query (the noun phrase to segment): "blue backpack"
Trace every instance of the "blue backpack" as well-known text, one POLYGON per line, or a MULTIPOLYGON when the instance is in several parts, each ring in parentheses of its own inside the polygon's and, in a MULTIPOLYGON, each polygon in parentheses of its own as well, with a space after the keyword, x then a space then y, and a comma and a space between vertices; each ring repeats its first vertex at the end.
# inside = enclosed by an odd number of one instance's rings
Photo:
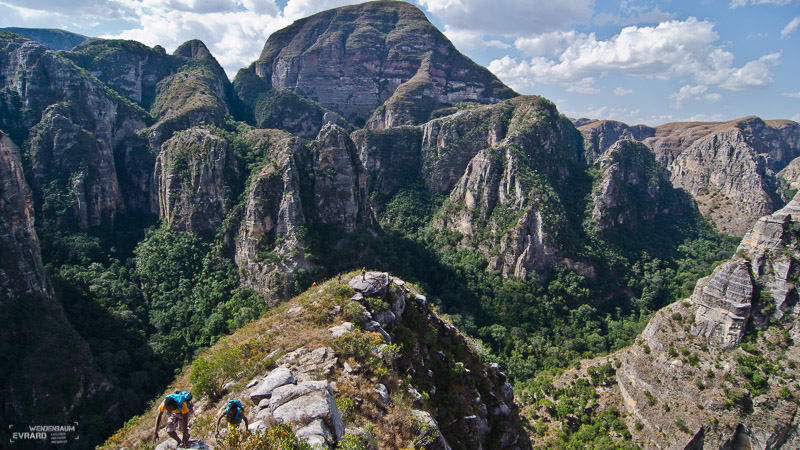
POLYGON ((192 401, 192 393, 185 391, 175 391, 175 393, 167 395, 165 398, 170 398, 174 399, 180 410, 182 404, 186 401, 187 408, 191 410, 192 408, 191 399, 192 401))
POLYGON ((226 407, 225 414, 227 419, 229 423, 238 425, 242 420, 243 407, 242 403, 238 400, 229 400, 226 407))

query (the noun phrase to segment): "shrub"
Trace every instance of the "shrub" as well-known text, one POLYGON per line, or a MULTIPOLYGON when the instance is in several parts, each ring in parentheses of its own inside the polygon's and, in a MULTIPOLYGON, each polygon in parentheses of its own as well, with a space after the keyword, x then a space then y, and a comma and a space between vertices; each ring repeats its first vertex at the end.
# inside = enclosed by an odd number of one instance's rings
POLYGON ((222 387, 228 380, 233 378, 239 370, 239 362, 242 357, 242 350, 238 347, 224 347, 206 357, 201 357, 193 362, 190 375, 189 380, 193 385, 193 392, 199 396, 205 396, 215 401, 222 397, 222 387))
POLYGON ((683 432, 688 434, 690 430, 686 424, 682 419, 679 418, 675 420, 675 425, 683 432))
POLYGON ((245 433, 236 429, 228 433, 217 441, 217 449, 224 450, 311 450, 311 447, 303 440, 295 436, 290 427, 286 424, 278 424, 268 429, 265 433, 245 433))
POLYGON ((677 357, 678 354, 676 350, 673 346, 670 346, 668 350, 668 355, 671 357, 677 357))

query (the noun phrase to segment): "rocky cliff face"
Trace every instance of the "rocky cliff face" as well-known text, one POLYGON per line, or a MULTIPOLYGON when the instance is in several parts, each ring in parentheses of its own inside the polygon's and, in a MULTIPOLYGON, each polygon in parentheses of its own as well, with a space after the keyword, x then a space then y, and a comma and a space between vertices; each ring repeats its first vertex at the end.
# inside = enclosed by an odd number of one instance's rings
POLYGON ((212 236, 233 205, 235 192, 239 176, 238 162, 229 143, 224 138, 214 135, 208 128, 192 128, 176 135, 164 144, 161 152, 156 159, 154 173, 156 198, 159 214, 170 227, 208 237, 212 236))
MULTIPOLYGON (((230 371, 232 376, 213 380, 219 390, 215 397, 195 394, 195 411, 192 438, 210 445, 221 445, 228 437, 214 439, 212 419, 225 409, 227 397, 242 400, 252 430, 262 430, 276 423, 287 424, 297 437, 324 448, 334 448, 337 444, 358 442, 366 448, 399 448, 411 445, 426 449, 473 448, 530 448, 521 426, 512 388, 497 367, 482 364, 467 338, 429 308, 426 298, 405 281, 380 272, 346 274, 341 284, 334 280, 323 283, 277 309, 275 313, 234 334, 200 357, 206 361, 214 361, 224 352, 246 351, 248 355, 235 362, 245 371, 230 371)), ((152 411, 104 444, 106 448, 137 445, 152 436, 152 411)), ((175 387, 191 390, 192 375, 178 379, 175 387)))
POLYGON ((598 121, 584 123, 579 127, 584 136, 587 160, 591 161, 620 139, 632 139, 644 142, 654 153, 656 157, 669 171, 674 186, 685 190, 694 197, 704 215, 715 223, 720 230, 741 237, 758 218, 779 209, 785 200, 778 173, 800 154, 800 127, 792 121, 765 121, 752 116, 724 123, 672 123, 653 128, 638 125, 631 127, 618 122, 598 121))
POLYGON ((635 234, 653 226, 659 214, 674 221, 680 213, 680 204, 669 181, 669 174, 655 159, 647 147, 634 141, 624 140, 617 142, 597 159, 595 164, 602 173, 592 194, 593 209, 591 214, 592 222, 597 225, 602 234, 617 233, 635 234))
MULTIPOLYGON (((62 307, 54 298, 43 268, 37 235, 34 229, 34 211, 32 194, 24 178, 19 148, 4 133, 0 133, 0 250, 0 319, 4 325, 0 328, 0 383, 2 391, 3 411, 0 420, 4 429, 23 423, 45 422, 57 415, 76 418, 75 412, 111 389, 110 384, 94 369, 88 346, 73 329, 65 317, 62 307), (52 361, 59 361, 59 365, 52 365, 52 361)), ((106 398, 102 411, 108 413, 113 409, 115 400, 106 398)))
POLYGON ((644 447, 675 448, 793 448, 799 445, 797 429, 797 387, 788 381, 798 376, 797 322, 798 224, 800 217, 800 197, 795 197, 786 207, 771 215, 761 218, 746 235, 733 258, 717 267, 713 274, 699 281, 692 296, 656 312, 634 346, 598 360, 583 362, 580 369, 567 372, 556 384, 570 385, 570 380, 594 375, 588 367, 606 362, 616 367, 615 382, 602 392, 596 402, 602 408, 616 406, 627 412, 626 421, 635 443, 644 447))
POLYGON ((115 217, 125 206, 121 197, 114 163, 113 150, 125 137, 144 127, 143 114, 132 105, 114 97, 103 84, 91 78, 70 62, 34 42, 21 39, 4 39, 4 49, 0 57, 3 98, 1 126, 12 135, 29 136, 32 173, 32 187, 36 196, 43 199, 44 208, 64 208, 48 202, 46 191, 64 191, 68 193, 67 206, 72 212, 70 219, 78 226, 84 228, 113 222, 115 217))
POLYGON ((552 104, 539 98, 519 98, 499 104, 463 111, 428 123, 423 126, 423 178, 432 192, 449 192, 448 203, 434 225, 456 231, 463 236, 462 246, 480 249, 490 260, 490 265, 507 276, 525 276, 559 260, 557 234, 567 225, 558 219, 564 210, 554 188, 569 175, 569 162, 576 162, 579 155, 579 145, 570 122, 560 117, 552 104))
POLYGON ((318 102, 323 107, 340 114, 351 123, 361 126, 375 113, 371 126, 378 128, 425 122, 437 105, 463 101, 494 102, 516 96, 486 69, 475 64, 459 53, 445 37, 429 23, 421 11, 408 3, 377 1, 325 11, 298 21, 270 37, 257 61, 237 75, 239 96, 245 101, 265 89, 290 89, 301 96, 318 102), (261 88, 253 87, 258 83, 253 74, 263 80, 261 88), (385 102, 385 109, 376 112, 385 102))

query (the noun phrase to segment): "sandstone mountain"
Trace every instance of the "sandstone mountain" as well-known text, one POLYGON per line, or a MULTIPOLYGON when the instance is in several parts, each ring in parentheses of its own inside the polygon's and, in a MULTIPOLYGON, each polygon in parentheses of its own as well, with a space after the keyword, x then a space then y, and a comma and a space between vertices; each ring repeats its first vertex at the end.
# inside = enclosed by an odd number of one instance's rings
POLYGON ((572 427, 577 419, 559 415, 550 405, 567 400, 564 389, 593 385, 597 387, 596 394, 585 407, 596 415, 603 411, 624 411, 624 422, 635 443, 646 448, 796 448, 798 444, 797 404, 798 390, 794 381, 797 376, 797 297, 798 229, 800 225, 800 195, 776 213, 760 218, 743 239, 734 257, 716 268, 711 275, 700 280, 690 298, 673 304, 656 313, 633 346, 604 358, 582 362, 579 368, 567 371, 553 383, 527 393, 530 411, 543 422, 553 420, 572 427))
MULTIPOLYGON (((240 395, 249 376, 287 379, 285 404, 300 400, 330 405, 348 383, 371 394, 350 396, 357 419, 386 431, 396 425, 405 430, 393 445, 527 447, 504 375, 481 362, 475 353, 508 366, 509 382, 524 383, 543 371, 629 345, 653 311, 669 303, 731 252, 729 243, 704 220, 690 196, 707 212, 712 192, 751 208, 715 209, 710 218, 733 217, 717 227, 735 233, 750 214, 773 212, 796 181, 790 162, 799 152, 794 123, 746 119, 730 124, 694 124, 682 132, 605 122, 582 123, 579 130, 550 102, 538 96, 519 96, 464 56, 409 3, 378 1, 326 11, 299 21, 269 37, 260 58, 230 81, 203 43, 193 39, 171 53, 130 41, 93 39, 59 53, 15 34, 0 33, 0 108, 2 195, 0 287, 15 308, 42 313, 53 327, 28 327, 13 308, 2 317, 16 359, 19 339, 30 337, 26 364, 52 364, 51 341, 75 348, 51 378, 44 369, 24 385, 58 397, 59 418, 79 420, 87 441, 98 442, 142 410, 199 353, 319 281, 363 267, 382 267, 425 287, 431 302, 449 315, 443 320, 422 300, 403 310, 392 295, 422 292, 374 273, 382 292, 359 299, 330 283, 287 306, 250 327, 271 344, 235 342, 242 358, 252 350, 254 372, 229 374, 229 393, 240 395), (379 338, 397 344, 398 358, 371 369, 379 338), (362 340, 337 349, 325 327, 349 330, 362 340), (284 353, 287 371, 273 367, 272 350, 284 353), (372 395, 378 381, 389 376, 385 391, 372 395), (105 410, 85 410, 85 405, 100 401, 105 410), (466 340, 447 320, 477 339, 466 340), (278 336, 289 332, 297 346, 278 336)), ((713 321, 746 315, 746 307, 720 305, 710 293, 696 332, 728 347, 744 340, 734 319, 722 334, 713 321)), ((309 424, 287 419, 296 432, 315 442, 331 444, 343 437, 333 406, 309 424)), ((21 372, 4 363, 4 421, 13 423, 32 406, 17 397, 21 372)), ((202 381, 179 378, 180 387, 198 390, 198 402, 207 415, 218 411, 218 392, 206 391, 202 381)), ((277 403, 250 410, 254 420, 290 410, 277 403)), ((740 262, 720 274, 742 275, 740 262)), ((134 434, 120 434, 128 441, 142 436, 141 423, 134 434)), ((612 428, 624 434, 618 414, 612 428)))
POLYGON ((670 173, 670 178, 675 187, 683 189, 695 199, 702 212, 722 230, 733 235, 742 236, 759 217, 775 211, 789 200, 784 193, 786 184, 778 173, 799 156, 800 128, 796 122, 776 120, 766 121, 753 116, 722 123, 671 123, 652 128, 642 125, 630 126, 616 121, 580 121, 579 128, 584 137, 587 161, 592 161, 619 140, 625 139, 643 142, 655 153, 657 159, 670 173))
POLYGON ((261 105, 268 90, 289 90, 302 97, 317 102, 321 107, 340 114, 350 123, 371 128, 385 128, 426 122, 434 110, 463 101, 491 103, 517 96, 486 69, 476 64, 463 55, 430 23, 419 9, 405 2, 375 1, 325 11, 299 21, 269 37, 259 58, 250 67, 241 70, 234 81, 239 97, 254 108, 258 122, 266 112, 261 105))

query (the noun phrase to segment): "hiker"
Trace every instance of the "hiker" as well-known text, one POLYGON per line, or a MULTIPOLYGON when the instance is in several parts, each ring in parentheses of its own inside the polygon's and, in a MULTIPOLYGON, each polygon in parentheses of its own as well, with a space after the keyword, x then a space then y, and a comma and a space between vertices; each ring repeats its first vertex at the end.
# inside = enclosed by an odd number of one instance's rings
POLYGON ((366 272, 365 268, 362 268, 362 281, 365 281, 366 272))
POLYGON ((175 393, 166 396, 158 408, 158 413, 155 424, 155 442, 159 441, 159 428, 162 415, 165 411, 168 415, 165 428, 168 435, 174 439, 179 447, 189 448, 189 435, 188 424, 193 412, 193 407, 191 403, 192 397, 191 393, 183 391, 175 391, 175 393), (176 430, 180 426, 183 438, 183 443, 178 437, 176 430))
POLYGON ((243 420, 245 424, 245 433, 249 427, 249 422, 244 413, 244 407, 240 401, 235 399, 228 401, 225 411, 218 418, 216 427, 215 436, 219 438, 219 429, 220 423, 223 418, 227 419, 229 432, 231 431, 239 427, 239 426, 243 420))
POLYGON ((337 277, 337 285, 340 285, 341 283, 341 273, 339 273, 337 277))

